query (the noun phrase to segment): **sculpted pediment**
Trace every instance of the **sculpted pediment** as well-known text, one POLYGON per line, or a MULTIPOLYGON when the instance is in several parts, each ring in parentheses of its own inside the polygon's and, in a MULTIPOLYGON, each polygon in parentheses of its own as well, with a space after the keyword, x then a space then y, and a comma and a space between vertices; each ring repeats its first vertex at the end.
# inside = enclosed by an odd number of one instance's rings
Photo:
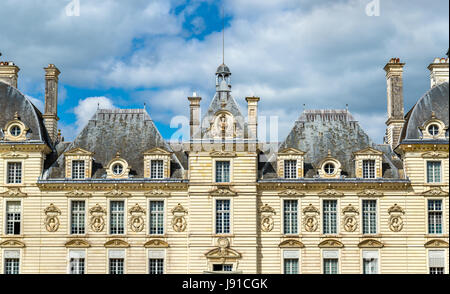
POLYGON ((90 247, 90 245, 86 240, 80 239, 73 239, 69 241, 65 244, 65 247, 70 248, 86 248, 90 247))
POLYGON ((237 196, 238 193, 233 188, 226 186, 218 186, 210 191, 209 194, 212 196, 237 196))
POLYGON ((0 247, 7 248, 21 248, 25 247, 25 243, 22 242, 18 240, 10 239, 12 240, 6 240, 0 243, 0 247))
POLYGON ((8 152, 1 155, 1 158, 8 159, 25 159, 29 157, 28 154, 22 152, 14 151, 10 151, 12 152, 8 152))
POLYGON ((291 239, 283 241, 279 244, 280 249, 281 248, 303 248, 305 247, 303 243, 297 240, 291 239))
POLYGON ((448 192, 444 191, 441 187, 433 187, 428 190, 424 192, 420 193, 417 193, 417 194, 425 196, 444 196, 448 195, 448 192))
POLYGON ((154 189, 154 190, 147 192, 144 194, 145 196, 158 197, 167 197, 171 195, 170 192, 165 191, 160 189, 154 189))
POLYGON ((327 189, 323 191, 318 193, 318 195, 325 196, 342 196, 345 194, 341 192, 334 189, 327 189))
POLYGON ((105 196, 110 197, 130 197, 131 195, 131 194, 121 190, 115 190, 117 189, 110 191, 106 193, 105 192, 105 196))
POLYGON ((328 239, 323 241, 317 245, 321 248, 340 248, 344 247, 343 243, 337 240, 333 239, 328 239))
POLYGON ((279 196, 304 196, 305 194, 306 193, 299 191, 301 190, 293 189, 287 189, 283 191, 278 193, 279 196))
POLYGON ((352 154, 357 155, 380 155, 380 156, 384 153, 380 151, 370 147, 368 147, 361 150, 357 151, 352 154))
POLYGON ((422 158, 448 158, 449 156, 449 154, 444 152, 436 151, 431 151, 422 154, 422 158))
POLYGON ((236 157, 236 153, 231 151, 212 151, 211 153, 210 151, 210 156, 213 157, 236 157))
POLYGON ((0 196, 7 197, 27 197, 28 195, 28 194, 21 191, 20 188, 9 188, 8 190, 2 193, 0 193, 0 196))
POLYGON ((379 241, 372 239, 367 239, 369 240, 365 240, 359 243, 358 246, 360 248, 381 248, 385 246, 379 241))
POLYGON ((362 196, 374 196, 372 197, 380 196, 378 197, 384 196, 384 193, 375 189, 366 189, 362 191, 357 193, 357 195, 362 196))
POLYGON ((216 248, 212 250, 211 250, 204 255, 209 259, 223 259, 227 260, 232 259, 237 259, 241 258, 241 254, 237 251, 233 249, 229 248, 216 248))
POLYGON ((126 248, 130 246, 126 241, 119 239, 112 239, 114 240, 107 241, 104 245, 105 247, 112 248, 126 248))
POLYGON ((95 153, 91 152, 90 152, 84 149, 77 147, 78 148, 74 148, 66 152, 64 152, 64 155, 67 156, 74 155, 74 156, 78 155, 91 156, 95 153))
POLYGON ((449 243, 445 241, 437 239, 434 239, 427 242, 426 242, 424 246, 427 248, 447 248, 449 247, 449 243))
POLYGON ((284 149, 279 152, 278 151, 278 155, 298 155, 302 156, 307 153, 306 152, 293 148, 288 148, 284 149))
POLYGON ((143 155, 171 155, 171 152, 168 151, 164 149, 157 147, 152 149, 151 149, 143 153, 143 155))
POLYGON ((73 190, 65 194, 68 197, 91 197, 92 195, 93 194, 80 190, 73 190))
POLYGON ((166 241, 159 239, 152 239, 144 244, 144 247, 149 248, 168 248, 169 246, 169 245, 166 241))

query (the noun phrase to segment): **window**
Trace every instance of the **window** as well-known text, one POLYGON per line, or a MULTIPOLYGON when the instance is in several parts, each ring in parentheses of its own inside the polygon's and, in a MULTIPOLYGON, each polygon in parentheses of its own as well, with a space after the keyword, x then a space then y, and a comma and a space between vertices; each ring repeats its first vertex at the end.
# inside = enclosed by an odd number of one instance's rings
POLYGON ((363 234, 376 234, 377 230, 377 226, 376 224, 377 220, 376 213, 376 200, 364 200, 362 201, 363 211, 363 234))
POLYGON ((230 162, 228 161, 217 161, 216 164, 216 182, 221 183, 226 182, 230 182, 230 162))
POLYGON ((10 250, 12 251, 5 251, 4 254, 4 274, 19 274, 20 272, 20 252, 15 250, 10 250))
POLYGON ((112 274, 124 274, 124 259, 122 258, 110 258, 109 261, 109 273, 112 274))
POLYGON ((110 206, 111 206, 110 221, 110 234, 124 234, 124 201, 111 201, 110 206))
POLYGON ((284 274, 298 274, 298 268, 299 262, 298 264, 298 259, 284 259, 284 274))
POLYGON ((233 265, 229 264, 214 264, 213 267, 213 271, 222 272, 231 272, 233 268, 233 265))
POLYGON ((15 137, 18 137, 21 133, 22 132, 20 127, 17 125, 15 125, 11 127, 10 130, 10 134, 15 137))
POLYGON ((74 160, 73 162, 72 160, 72 179, 84 179, 85 177, 85 162, 83 161, 74 160))
POLYGON ((298 232, 298 201, 296 200, 284 200, 284 234, 297 234, 298 232))
POLYGON ((324 167, 324 170, 326 174, 331 175, 334 173, 335 169, 335 168, 334 164, 330 163, 326 163, 324 167))
POLYGON ((440 183, 441 181, 441 162, 435 161, 428 161, 427 164, 427 182, 430 183, 440 183))
POLYGON ((6 204, 6 234, 9 235, 20 235, 21 231, 21 202, 19 201, 8 201, 6 204))
POLYGON ((18 162, 9 162, 7 165, 7 183, 10 184, 20 184, 22 181, 22 163, 18 162))
POLYGON ((297 177, 297 160, 285 160, 284 163, 284 175, 285 179, 296 179, 297 177))
POLYGON ((375 160, 363 160, 363 178, 368 179, 374 179, 375 177, 375 160))
POLYGON ((164 274, 164 259, 158 258, 150 258, 149 261, 149 274, 164 274))
POLYGON ((150 201, 150 222, 149 226, 150 230, 150 234, 164 234, 164 201, 150 201))
POLYGON ((336 258, 325 258, 323 263, 324 265, 324 274, 338 274, 338 259, 336 258))
POLYGON ((431 234, 442 234, 442 200, 428 200, 428 233, 431 234))
POLYGON ((85 201, 72 201, 71 204, 71 234, 85 234, 85 201))
POLYGON ((363 274, 378 274, 378 251, 363 251, 363 274))
POLYGON ((84 274, 85 272, 85 251, 71 250, 69 253, 69 260, 70 258, 69 265, 69 273, 72 274, 84 274))
POLYGON ((151 171, 150 175, 151 179, 160 179, 164 178, 164 165, 163 160, 151 160, 151 171))
POLYGON ((323 234, 337 234, 337 200, 324 200, 323 203, 323 234))
POLYGON ((230 200, 216 200, 216 234, 229 234, 230 232, 230 200))
POLYGON ((121 164, 115 164, 112 169, 115 176, 116 175, 121 175, 123 172, 123 165, 121 164))
POLYGON ((431 136, 435 136, 439 134, 439 126, 435 124, 433 124, 428 127, 428 131, 431 136))
POLYGON ((445 251, 443 250, 431 250, 428 252, 429 258, 429 273, 432 274, 444 274, 445 270, 445 251))

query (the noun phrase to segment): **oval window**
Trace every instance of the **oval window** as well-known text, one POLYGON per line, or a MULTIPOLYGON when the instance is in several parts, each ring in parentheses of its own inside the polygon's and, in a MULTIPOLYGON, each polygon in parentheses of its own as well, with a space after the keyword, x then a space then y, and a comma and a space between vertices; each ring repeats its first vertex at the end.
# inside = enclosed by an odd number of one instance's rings
POLYGON ((435 136, 439 134, 439 126, 435 124, 433 124, 428 127, 428 131, 430 135, 435 136))
POLYGON ((123 170, 123 165, 121 164, 115 164, 112 169, 114 174, 114 175, 118 175, 122 174, 123 170))
POLYGON ((15 125, 11 127, 10 130, 10 134, 15 137, 17 137, 21 134, 22 130, 21 129, 18 125, 15 125))
POLYGON ((326 174, 330 175, 334 173, 335 169, 335 168, 334 164, 330 163, 326 163, 324 167, 324 170, 326 174))

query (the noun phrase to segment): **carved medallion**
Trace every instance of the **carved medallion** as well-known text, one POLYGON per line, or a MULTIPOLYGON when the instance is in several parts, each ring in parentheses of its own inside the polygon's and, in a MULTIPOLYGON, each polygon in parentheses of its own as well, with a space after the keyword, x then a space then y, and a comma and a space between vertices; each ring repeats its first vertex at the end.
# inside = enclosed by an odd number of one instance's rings
POLYGON ((404 224, 402 216, 406 213, 405 212, 402 207, 401 207, 396 204, 393 205, 395 206, 393 206, 388 209, 388 214, 389 212, 390 216, 388 223, 389 229, 394 232, 400 232, 403 228, 404 224))
POLYGON ((343 220, 343 224, 345 231, 350 232, 355 232, 358 227, 357 215, 359 214, 358 210, 351 204, 350 204, 342 210, 342 212, 344 216, 343 220))
POLYGON ((105 224, 104 216, 106 216, 106 210, 103 208, 98 204, 97 204, 89 210, 89 212, 91 216, 90 221, 91 229, 95 232, 100 232, 104 230, 105 224))
POLYGON ((59 228, 60 224, 59 217, 57 216, 61 215, 61 211, 52 203, 44 210, 44 212, 46 216, 44 223, 45 223, 45 227, 48 232, 56 232, 59 228))
POLYGON ((130 220, 130 229, 134 232, 140 232, 144 229, 145 225, 144 217, 143 216, 145 215, 145 211, 140 205, 136 203, 129 211, 130 215, 131 215, 130 220))
POLYGON ((303 209, 304 219, 303 218, 304 227, 307 232, 315 232, 318 228, 318 221, 319 211, 316 207, 311 204, 310 204, 305 208, 303 209))
POLYGON ((187 210, 179 203, 177 206, 172 209, 173 218, 172 219, 172 226, 175 232, 183 232, 186 230, 187 224, 185 217, 186 213, 187 215, 187 210))
POLYGON ((273 230, 274 224, 273 215, 275 214, 275 210, 267 204, 266 204, 260 208, 261 216, 261 230, 265 232, 269 232, 273 230))

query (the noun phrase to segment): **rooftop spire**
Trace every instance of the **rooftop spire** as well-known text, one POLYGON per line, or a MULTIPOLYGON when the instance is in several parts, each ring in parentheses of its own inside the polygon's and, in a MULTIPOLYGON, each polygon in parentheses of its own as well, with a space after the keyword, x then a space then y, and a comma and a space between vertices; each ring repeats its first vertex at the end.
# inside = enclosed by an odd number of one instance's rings
POLYGON ((222 64, 225 64, 224 59, 225 59, 224 55, 225 56, 224 44, 225 40, 225 24, 224 11, 224 7, 222 3, 222 23, 223 21, 222 36, 223 42, 222 42, 223 44, 222 45, 223 60, 222 64))

